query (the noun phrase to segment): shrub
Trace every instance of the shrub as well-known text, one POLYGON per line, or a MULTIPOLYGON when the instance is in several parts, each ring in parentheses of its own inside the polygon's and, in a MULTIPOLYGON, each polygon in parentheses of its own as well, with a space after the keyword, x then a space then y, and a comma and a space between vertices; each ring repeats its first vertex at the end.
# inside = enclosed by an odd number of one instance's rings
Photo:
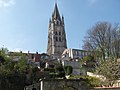
POLYGON ((101 86, 101 80, 99 78, 88 76, 71 76, 70 79, 80 79, 85 80, 85 81, 89 87, 94 87, 101 86))
POLYGON ((49 71, 50 73, 54 73, 55 71, 55 69, 53 68, 45 68, 44 71, 49 71))
POLYGON ((63 67, 65 68, 65 73, 66 75, 70 75, 73 71, 73 70, 72 66, 67 66, 63 67))
POLYGON ((65 77, 65 72, 62 66, 59 66, 55 68, 55 72, 56 72, 58 77, 65 77))

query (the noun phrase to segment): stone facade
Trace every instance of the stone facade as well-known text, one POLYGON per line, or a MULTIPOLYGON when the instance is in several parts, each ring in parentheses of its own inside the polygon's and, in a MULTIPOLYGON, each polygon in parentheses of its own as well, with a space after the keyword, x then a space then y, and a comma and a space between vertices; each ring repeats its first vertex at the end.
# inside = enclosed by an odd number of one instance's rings
POLYGON ((85 57, 92 54, 92 53, 84 50, 74 49, 65 49, 62 55, 62 59, 67 60, 80 60, 84 58, 82 57, 85 57))
POLYGON ((60 58, 64 50, 67 48, 66 39, 65 27, 64 23, 64 19, 63 15, 61 19, 58 9, 57 4, 55 4, 55 8, 53 13, 52 16, 52 17, 49 22, 48 35, 48 43, 47 50, 47 54, 53 57, 54 58, 60 58))
POLYGON ((62 65, 65 66, 72 66, 73 68, 73 73, 71 74, 76 75, 87 75, 87 73, 86 69, 82 66, 81 61, 83 58, 91 54, 90 52, 82 50, 76 49, 65 49, 62 55, 62 59, 61 57, 62 61, 62 65))
POLYGON ((74 61, 62 60, 62 65, 65 66, 72 66, 73 70, 72 75, 85 75, 87 74, 83 72, 82 66, 80 62, 78 61, 74 61))

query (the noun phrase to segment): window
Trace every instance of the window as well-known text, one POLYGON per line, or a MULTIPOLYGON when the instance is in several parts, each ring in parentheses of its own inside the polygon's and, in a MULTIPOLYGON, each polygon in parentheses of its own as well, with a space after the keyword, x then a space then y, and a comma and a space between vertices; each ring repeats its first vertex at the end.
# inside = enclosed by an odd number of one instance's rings
POLYGON ((59 32, 59 35, 61 35, 61 32, 59 32))
POLYGON ((58 41, 58 37, 54 38, 57 40, 55 41, 58 41))
POLYGON ((34 54, 31 54, 31 58, 34 59, 34 54))
POLYGON ((60 21, 57 21, 57 25, 60 25, 60 21))
POLYGON ((56 30, 55 35, 58 35, 56 30))
POLYGON ((60 43, 62 41, 60 36, 59 39, 60 43))
POLYGON ((78 51, 74 52, 77 54, 75 55, 78 55, 78 51))

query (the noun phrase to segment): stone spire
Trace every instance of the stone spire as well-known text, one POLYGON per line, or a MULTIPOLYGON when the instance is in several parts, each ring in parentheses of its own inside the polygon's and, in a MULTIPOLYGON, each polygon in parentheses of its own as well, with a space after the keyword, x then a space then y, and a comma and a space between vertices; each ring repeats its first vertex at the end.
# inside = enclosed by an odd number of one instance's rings
POLYGON ((56 19, 57 21, 57 19, 61 21, 61 19, 57 5, 57 2, 55 5, 54 11, 52 17, 52 19, 56 19))
POLYGON ((47 54, 55 58, 60 58, 63 52, 67 47, 66 38, 65 27, 64 23, 64 19, 63 15, 61 19, 58 9, 57 4, 55 4, 55 6, 54 11, 52 15, 52 20, 51 18, 49 22, 48 35, 48 43, 47 50, 47 54))

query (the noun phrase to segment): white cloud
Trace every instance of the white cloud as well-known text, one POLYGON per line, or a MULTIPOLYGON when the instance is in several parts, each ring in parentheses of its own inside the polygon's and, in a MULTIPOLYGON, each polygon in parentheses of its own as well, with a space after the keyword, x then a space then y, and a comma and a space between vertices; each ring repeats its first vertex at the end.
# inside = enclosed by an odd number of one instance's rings
POLYGON ((15 0, 0 0, 0 8, 3 7, 9 7, 15 4, 15 0))

